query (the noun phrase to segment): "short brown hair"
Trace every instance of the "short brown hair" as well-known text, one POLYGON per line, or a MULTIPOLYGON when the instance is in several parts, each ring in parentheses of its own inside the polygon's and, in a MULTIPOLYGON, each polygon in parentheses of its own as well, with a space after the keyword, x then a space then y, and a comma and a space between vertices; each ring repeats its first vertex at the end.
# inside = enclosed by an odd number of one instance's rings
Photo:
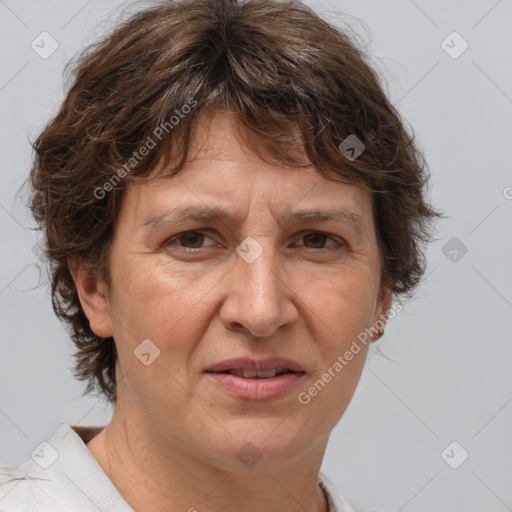
POLYGON ((82 308, 68 265, 68 256, 75 255, 109 286, 108 256, 114 228, 127 182, 146 179, 163 160, 166 174, 177 174, 186 162, 195 126, 202 117, 223 109, 237 114, 237 119, 260 140, 258 154, 269 162, 303 168, 307 164, 295 158, 292 149, 298 147, 296 133, 309 161, 326 179, 359 185, 373 192, 373 204, 381 263, 381 285, 397 296, 410 296, 426 269, 422 244, 432 240, 432 222, 439 214, 428 203, 423 193, 429 177, 425 160, 394 107, 390 104, 364 52, 356 47, 347 34, 325 21, 301 2, 293 0, 197 0, 159 1, 131 15, 102 40, 89 47, 72 62, 70 86, 59 111, 33 143, 35 155, 30 177, 32 213, 46 237, 53 309, 58 317, 70 326, 70 335, 77 348, 75 377, 87 381, 86 394, 98 388, 111 403, 116 401, 115 363, 117 354, 113 338, 102 339, 93 333, 82 308), (347 136, 356 137, 364 144, 364 150, 356 160, 339 149, 347 136))

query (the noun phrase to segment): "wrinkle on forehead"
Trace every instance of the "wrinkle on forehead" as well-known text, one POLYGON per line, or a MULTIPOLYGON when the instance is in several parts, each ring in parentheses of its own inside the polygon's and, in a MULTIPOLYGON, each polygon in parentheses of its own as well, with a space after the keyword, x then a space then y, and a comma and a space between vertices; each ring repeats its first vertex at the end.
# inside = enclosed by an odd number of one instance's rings
POLYGON ((282 167, 284 163, 273 158, 272 153, 285 152, 304 168, 313 168, 312 164, 305 154, 302 136, 297 127, 290 134, 286 143, 277 142, 258 134, 241 123, 238 114, 230 112, 216 112, 214 116, 210 113, 200 117, 202 122, 197 126, 191 146, 193 155, 189 160, 202 159, 221 159, 235 161, 239 161, 238 158, 233 158, 233 138, 237 143, 237 152, 244 161, 255 162, 265 161, 282 167))

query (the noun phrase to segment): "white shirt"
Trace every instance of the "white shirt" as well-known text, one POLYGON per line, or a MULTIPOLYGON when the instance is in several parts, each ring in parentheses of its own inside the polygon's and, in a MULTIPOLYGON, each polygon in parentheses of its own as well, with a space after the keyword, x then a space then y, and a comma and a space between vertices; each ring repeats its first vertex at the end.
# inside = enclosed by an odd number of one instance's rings
MULTIPOLYGON (((0 467, 0 512, 133 512, 132 508, 124 500, 85 444, 104 427, 72 427, 62 422, 50 440, 42 443, 33 452, 31 458, 17 466, 0 467)), ((321 472, 318 481, 329 503, 329 512, 364 512, 342 497, 333 485, 321 472)))

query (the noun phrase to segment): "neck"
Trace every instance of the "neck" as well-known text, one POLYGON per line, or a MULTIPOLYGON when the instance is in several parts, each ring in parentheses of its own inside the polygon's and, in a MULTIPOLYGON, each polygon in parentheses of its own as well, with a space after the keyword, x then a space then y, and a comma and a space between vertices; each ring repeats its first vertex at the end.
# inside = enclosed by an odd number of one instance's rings
POLYGON ((321 453, 311 454, 298 463, 265 465, 259 462, 250 469, 239 472, 216 466, 189 447, 174 443, 172 439, 159 437, 158 433, 150 432, 139 424, 128 421, 114 412, 113 421, 86 445, 124 499, 135 511, 152 510, 156 512, 212 512, 237 510, 242 509, 249 512, 294 512, 301 510, 328 512, 326 497, 318 484, 318 476, 326 442, 321 453))

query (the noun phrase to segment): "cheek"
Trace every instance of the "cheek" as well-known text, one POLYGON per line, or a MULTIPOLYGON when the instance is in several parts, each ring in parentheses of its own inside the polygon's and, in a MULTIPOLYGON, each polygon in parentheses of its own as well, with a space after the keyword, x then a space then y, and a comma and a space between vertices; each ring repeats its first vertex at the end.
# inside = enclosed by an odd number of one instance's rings
POLYGON ((311 318, 326 333, 324 337, 328 339, 332 349, 343 349, 344 345, 349 344, 361 332, 372 323, 376 299, 377 289, 373 275, 368 268, 353 266, 320 278, 310 280, 302 289, 300 295, 311 318))
POLYGON ((200 299, 205 293, 203 284, 167 265, 152 264, 150 257, 138 257, 128 262, 120 260, 117 269, 117 275, 113 275, 113 281, 117 286, 113 291, 112 316, 115 320, 114 336, 121 366, 119 375, 127 375, 123 382, 129 389, 127 396, 137 399, 141 408, 157 408, 164 405, 169 406, 167 397, 172 396, 176 409, 184 408, 184 404, 189 397, 180 383, 186 382, 189 357, 202 334, 200 317, 204 315, 204 304, 200 299), (145 361, 143 353, 150 353, 145 361))
MULTIPOLYGON (((299 402, 305 406, 304 411, 315 409, 327 412, 321 428, 327 433, 332 430, 350 403, 362 373, 368 350, 368 343, 362 343, 357 337, 372 323, 375 297, 374 282, 369 272, 354 272, 343 277, 338 276, 328 280, 318 280, 308 297, 307 308, 315 326, 314 337, 314 349, 320 363, 312 377, 301 391, 299 402)), ((312 427, 318 428, 312 413, 305 421, 310 422, 312 427)))
POLYGON ((125 370, 135 364, 138 368, 139 362, 133 357, 134 352, 143 340, 149 339, 161 351, 155 362, 155 371, 168 371, 177 376, 185 375, 190 355, 203 335, 211 318, 212 295, 223 274, 215 271, 199 273, 191 267, 185 270, 176 265, 163 264, 151 256, 141 256, 129 261, 118 260, 117 275, 112 276, 117 288, 113 290, 112 315, 114 322, 114 336, 120 357, 125 370), (159 357, 170 353, 173 357, 159 357))
POLYGON ((136 321, 141 328, 150 328, 153 332, 157 326, 164 324, 164 328, 168 329, 170 324, 177 323, 177 318, 182 317, 191 311, 204 293, 205 283, 195 278, 189 272, 185 275, 180 269, 168 264, 159 263, 157 259, 149 256, 142 256, 127 260, 119 260, 117 267, 117 275, 112 277, 117 286, 113 291, 114 312, 131 322, 136 321))

